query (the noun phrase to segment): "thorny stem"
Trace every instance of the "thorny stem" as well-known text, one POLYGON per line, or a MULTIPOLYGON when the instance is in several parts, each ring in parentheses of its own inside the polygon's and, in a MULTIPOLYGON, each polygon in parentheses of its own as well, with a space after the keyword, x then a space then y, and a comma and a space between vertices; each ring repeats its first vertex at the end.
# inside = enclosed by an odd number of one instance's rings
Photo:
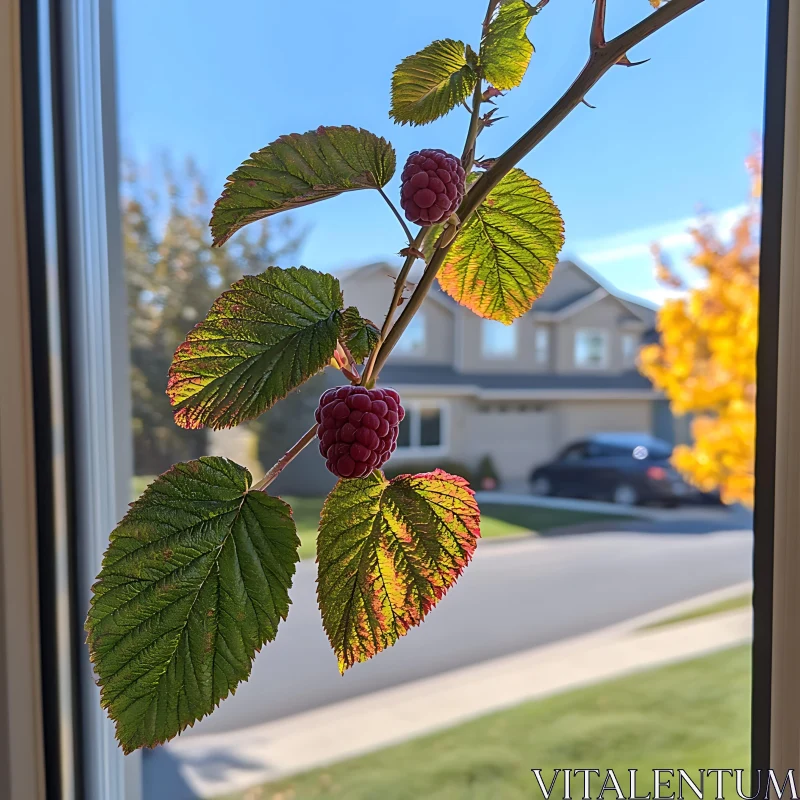
POLYGON ((415 239, 402 216, 391 200, 386 194, 381 187, 378 187, 378 191, 394 214, 405 232, 409 245, 413 247, 415 239))
MULTIPOLYGON (((492 166, 473 185, 456 212, 462 223, 468 220, 492 190, 513 167, 562 122, 575 107, 581 104, 586 93, 632 48, 666 25, 702 2, 704 0, 672 0, 637 24, 599 48, 591 51, 588 61, 572 84, 555 104, 522 136, 498 158, 492 166)), ((372 375, 377 376, 389 355, 426 296, 450 248, 451 244, 436 250, 416 288, 397 321, 388 334, 374 360, 372 375)), ((604 13, 605 0, 596 0, 604 13)), ((596 5, 592 33, 599 13, 596 5)))
POLYGON ((480 114, 483 92, 483 80, 478 78, 473 95, 471 116, 466 140, 461 160, 465 173, 469 174, 474 163, 476 143, 480 131, 480 114))
POLYGON ((261 480, 251 487, 251 491, 264 491, 279 475, 286 466, 315 438, 317 430, 316 422, 303 436, 299 441, 288 450, 264 476, 261 480))
POLYGON ((382 327, 379 340, 372 352, 362 376, 362 385, 369 387, 377 357, 389 331, 396 311, 400 304, 408 275, 417 258, 415 251, 419 252, 424 243, 428 230, 422 227, 411 244, 411 252, 407 255, 403 265, 396 279, 392 299, 382 327))
POLYGON ((606 0, 595 0, 595 5, 592 25, 590 35, 590 52, 596 52, 605 46, 605 27, 606 5, 606 0))

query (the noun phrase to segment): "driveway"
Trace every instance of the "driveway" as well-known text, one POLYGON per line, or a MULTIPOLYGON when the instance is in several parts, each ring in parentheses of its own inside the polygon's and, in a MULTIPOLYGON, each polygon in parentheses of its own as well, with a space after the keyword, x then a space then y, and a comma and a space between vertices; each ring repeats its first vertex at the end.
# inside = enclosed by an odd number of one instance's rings
MULTIPOLYGON (((376 690, 589 632, 694 596, 744 581, 751 578, 752 534, 747 530, 717 530, 694 534, 693 529, 713 527, 707 520, 682 519, 666 531, 662 519, 639 523, 639 529, 557 537, 480 543, 473 564, 420 628, 413 629, 392 648, 341 676, 321 626, 315 598, 315 563, 300 563, 292 592, 293 606, 276 639, 257 656, 250 680, 210 716, 182 735, 195 736, 261 723, 376 690)), ((186 798, 166 747, 145 752, 145 796, 150 800, 186 798)))

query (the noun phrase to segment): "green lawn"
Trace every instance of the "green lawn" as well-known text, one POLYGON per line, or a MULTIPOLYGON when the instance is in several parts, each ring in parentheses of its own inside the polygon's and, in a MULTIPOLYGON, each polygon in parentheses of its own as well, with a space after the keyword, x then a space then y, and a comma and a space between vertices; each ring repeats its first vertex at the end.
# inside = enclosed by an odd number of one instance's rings
MULTIPOLYGON (((627 794, 628 768, 641 769, 637 790, 640 795, 652 792, 652 769, 683 768, 697 782, 699 769, 712 765, 748 769, 749 756, 750 654, 746 646, 685 663, 664 667, 524 705, 368 755, 229 797, 244 800, 310 800, 317 798, 355 800, 521 800, 541 796, 530 769, 539 767, 548 784, 554 767, 613 769, 627 794)), ((572 797, 582 795, 582 776, 573 779, 572 797)), ((591 795, 596 797, 601 786, 594 781, 591 795)), ((732 786, 726 786, 726 796, 736 796, 732 786)), ((554 796, 563 796, 563 785, 557 787, 554 796)))
POLYGON ((742 595, 697 608, 687 612, 673 616, 646 626, 643 630, 653 629, 691 620, 714 614, 747 608, 752 606, 752 594, 748 593, 742 595))
MULTIPOLYGON (((629 521, 630 517, 618 517, 612 514, 510 505, 495 503, 481 503, 481 532, 484 539, 527 535, 531 532, 545 534, 557 528, 604 520, 625 519, 629 521)), ((301 541, 300 558, 313 558, 315 554, 315 540, 323 498, 303 498, 288 496, 282 498, 291 505, 301 541)), ((135 476, 132 480, 132 495, 135 500, 152 480, 154 476, 135 476)))
POLYGON ((483 502, 480 507, 483 519, 496 520, 516 527, 521 530, 529 530, 541 534, 545 534, 558 528, 602 521, 622 520, 627 522, 631 521, 634 517, 603 512, 592 512, 531 506, 483 502))

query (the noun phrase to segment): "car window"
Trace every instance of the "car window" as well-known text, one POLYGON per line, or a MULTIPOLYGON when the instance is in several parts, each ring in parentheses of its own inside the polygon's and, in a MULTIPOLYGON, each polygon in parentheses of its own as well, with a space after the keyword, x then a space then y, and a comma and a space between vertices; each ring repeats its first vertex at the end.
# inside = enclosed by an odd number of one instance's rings
POLYGON ((587 444, 581 443, 569 447, 563 452, 560 460, 566 462, 574 462, 579 461, 585 458, 587 454, 587 444))

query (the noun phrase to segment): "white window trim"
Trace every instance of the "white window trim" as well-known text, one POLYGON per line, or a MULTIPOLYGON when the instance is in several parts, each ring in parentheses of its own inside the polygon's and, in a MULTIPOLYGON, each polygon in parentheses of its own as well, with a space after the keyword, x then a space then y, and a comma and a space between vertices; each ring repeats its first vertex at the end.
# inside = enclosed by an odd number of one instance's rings
POLYGON ((486 335, 487 327, 487 323, 496 325, 503 324, 492 320, 480 319, 481 341, 481 354, 484 359, 509 361, 516 360, 519 354, 519 328, 515 325, 507 326, 513 334, 514 344, 513 351, 507 352, 488 352, 486 347, 487 343, 486 335))
MULTIPOLYGON (((424 309, 420 309, 414 317, 412 322, 418 320, 422 327, 422 344, 420 348, 415 350, 403 350, 398 347, 402 341, 402 334, 392 352, 392 357, 399 359, 413 359, 427 355, 428 345, 428 329, 427 316, 424 309)), ((407 328, 403 335, 407 334, 407 328)))
POLYGON ((393 458, 409 460, 432 456, 444 456, 449 454, 450 447, 449 434, 449 426, 451 415, 451 410, 449 402, 441 400, 403 400, 403 405, 410 422, 410 446, 406 447, 397 446, 393 458), (440 416, 440 446, 419 446, 421 425, 420 411, 431 409, 439 410, 440 416))
POLYGON ((593 370, 591 371, 608 369, 609 363, 609 332, 607 329, 587 327, 575 329, 573 340, 573 364, 577 369, 593 370), (598 335, 602 338, 604 343, 603 352, 603 359, 601 363, 597 364, 582 364, 578 363, 577 354, 577 345, 579 334, 598 335))

